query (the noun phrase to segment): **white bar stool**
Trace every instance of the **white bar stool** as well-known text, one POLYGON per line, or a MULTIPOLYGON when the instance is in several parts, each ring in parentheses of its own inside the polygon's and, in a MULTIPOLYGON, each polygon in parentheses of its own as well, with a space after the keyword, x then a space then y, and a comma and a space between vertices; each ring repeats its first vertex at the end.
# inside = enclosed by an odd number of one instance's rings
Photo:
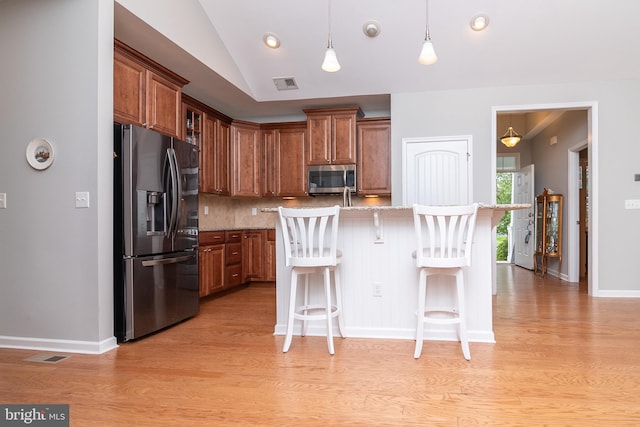
POLYGON ((458 336, 461 343, 464 358, 470 361, 470 352, 466 328, 466 313, 464 293, 464 278, 463 267, 471 266, 471 249, 478 208, 478 203, 470 205, 458 206, 429 206, 414 204, 413 210, 416 240, 416 249, 412 254, 420 271, 418 287, 418 300, 416 340, 414 358, 420 358, 424 339, 424 324, 458 324, 458 336), (457 308, 432 306, 427 303, 427 278, 433 275, 455 276, 457 308))
POLYGON ((294 324, 295 319, 302 320, 302 336, 306 336, 308 320, 326 320, 326 331, 329 354, 334 354, 332 319, 337 317, 340 335, 345 338, 342 316, 342 296, 340 286, 340 276, 338 268, 342 258, 342 253, 337 248, 337 238, 340 207, 336 205, 331 207, 304 209, 278 207, 284 243, 285 255, 285 265, 291 268, 291 279, 290 296, 287 328, 282 352, 287 352, 291 344, 294 324), (322 272, 324 277, 324 304, 309 304, 309 275, 318 272, 322 272), (298 276, 304 276, 304 294, 303 305, 296 307, 298 276), (331 276, 333 272, 336 305, 332 304, 331 285, 331 276))

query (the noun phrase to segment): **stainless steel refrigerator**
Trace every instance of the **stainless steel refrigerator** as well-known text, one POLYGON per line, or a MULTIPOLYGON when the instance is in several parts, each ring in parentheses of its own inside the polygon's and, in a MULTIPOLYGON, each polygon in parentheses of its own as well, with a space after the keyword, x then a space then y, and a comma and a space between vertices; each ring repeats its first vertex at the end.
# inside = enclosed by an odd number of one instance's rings
POLYGON ((136 339, 180 322, 197 314, 199 309, 198 264, 198 147, 138 126, 116 124, 114 126, 114 310, 115 336, 119 342, 136 339))

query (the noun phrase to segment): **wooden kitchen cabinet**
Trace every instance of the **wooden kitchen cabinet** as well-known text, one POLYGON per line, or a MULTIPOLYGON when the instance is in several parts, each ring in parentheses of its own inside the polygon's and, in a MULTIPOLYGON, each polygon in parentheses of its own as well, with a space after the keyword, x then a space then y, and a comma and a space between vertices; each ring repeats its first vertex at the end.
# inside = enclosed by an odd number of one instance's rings
POLYGON ((114 95, 113 99, 114 109, 114 121, 125 124, 129 123, 155 130, 161 133, 178 138, 182 138, 182 111, 181 104, 182 88, 188 81, 151 60, 118 40, 114 40, 114 73, 113 77, 114 95))
POLYGON ((264 242, 266 239, 266 230, 258 229, 254 230, 245 230, 243 234, 242 250, 243 256, 243 278, 245 282, 254 280, 259 281, 265 280, 264 263, 264 242))
POLYGON ((184 138, 187 142, 199 140, 200 158, 199 191, 219 195, 229 195, 229 176, 228 172, 229 156, 230 125, 231 119, 214 110, 197 100, 183 94, 183 106, 184 138), (190 126, 192 130, 188 131, 190 126))
POLYGON ((261 169, 260 130, 259 125, 247 122, 238 122, 234 121, 231 126, 231 196, 254 197, 260 197, 261 193, 261 178, 260 180, 261 169))
POLYGON ((391 195, 391 124, 389 118, 377 119, 365 119, 358 121, 357 128, 357 191, 359 195, 372 195, 387 196, 391 195))
POLYGON ((262 195, 279 197, 286 196, 307 196, 305 157, 305 142, 307 126, 305 122, 293 122, 262 125, 261 129, 263 158, 262 167, 262 195))
POLYGON ((202 143, 203 123, 204 112, 196 106, 193 106, 187 102, 182 102, 183 128, 183 134, 181 138, 188 143, 201 147, 202 143))
POLYGON ((304 110, 307 116, 307 138, 306 165, 341 164, 356 164, 356 117, 362 117, 362 112, 358 106, 341 108, 325 109, 304 110))
POLYGON ((266 237, 264 249, 264 270, 265 274, 264 281, 276 281, 276 236, 275 229, 266 229, 266 237))
POLYGON ((244 283, 242 272, 242 242, 243 230, 234 230, 232 231, 225 231, 225 289, 235 287, 244 283))
POLYGON ((199 247, 198 251, 199 267, 199 292, 201 298, 224 289, 225 281, 225 246, 224 242, 225 238, 224 232, 201 232, 199 236, 199 247))

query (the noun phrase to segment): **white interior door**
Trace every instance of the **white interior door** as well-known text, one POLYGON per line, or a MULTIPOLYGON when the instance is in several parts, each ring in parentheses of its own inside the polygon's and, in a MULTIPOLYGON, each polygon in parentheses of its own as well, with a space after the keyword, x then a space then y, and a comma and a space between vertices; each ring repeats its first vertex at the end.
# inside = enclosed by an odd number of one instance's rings
POLYGON ((514 193, 513 202, 517 204, 531 204, 531 209, 525 209, 512 211, 513 237, 515 241, 514 250, 514 263, 519 266, 532 270, 534 267, 533 261, 534 239, 534 208, 535 204, 534 195, 534 166, 533 164, 520 169, 520 170, 514 174, 514 193))
POLYGON ((403 205, 410 206, 416 203, 434 205, 457 205, 471 203, 470 165, 471 149, 471 136, 456 137, 420 138, 403 138, 403 205))

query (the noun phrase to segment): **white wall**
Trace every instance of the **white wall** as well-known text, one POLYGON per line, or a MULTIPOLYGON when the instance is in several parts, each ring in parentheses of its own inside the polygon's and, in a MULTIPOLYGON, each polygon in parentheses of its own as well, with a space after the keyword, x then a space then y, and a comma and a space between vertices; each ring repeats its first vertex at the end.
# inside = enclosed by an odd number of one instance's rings
POLYGON ((7 193, 7 209, 0 209, 0 346, 51 349, 86 352, 100 352, 113 347, 112 281, 112 102, 113 2, 99 0, 0 0, 0 47, 2 86, 0 101, 0 128, 2 132, 0 163, 0 192, 7 193), (35 137, 45 137, 55 145, 56 157, 51 167, 43 172, 32 169, 25 160, 26 145, 35 137), (90 191, 91 208, 75 209, 75 191, 90 191))
POLYGON ((593 179, 598 191, 595 221, 598 231, 596 251, 599 255, 596 281, 603 295, 625 295, 640 296, 640 268, 636 242, 640 240, 640 211, 624 210, 624 200, 640 198, 640 182, 634 182, 634 173, 640 173, 640 146, 634 137, 638 132, 637 118, 640 114, 640 80, 619 81, 456 90, 393 94, 391 98, 392 128, 392 158, 393 204, 399 204, 402 199, 401 172, 401 140, 405 137, 425 137, 468 134, 473 135, 473 152, 474 198, 478 202, 492 203, 491 155, 495 150, 495 143, 492 139, 492 108, 513 105, 529 105, 597 102, 597 131, 598 149, 596 153, 598 169, 593 179))

